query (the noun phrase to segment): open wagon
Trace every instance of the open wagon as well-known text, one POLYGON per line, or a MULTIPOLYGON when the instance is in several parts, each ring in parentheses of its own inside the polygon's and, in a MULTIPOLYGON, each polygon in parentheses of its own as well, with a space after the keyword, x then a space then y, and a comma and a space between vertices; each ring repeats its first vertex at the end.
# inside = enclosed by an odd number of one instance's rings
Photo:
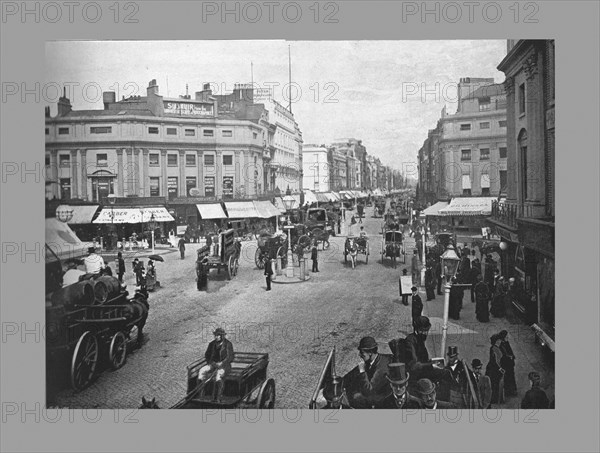
POLYGON ((61 372, 57 369, 68 365, 70 386, 78 391, 89 385, 99 370, 98 364, 104 360, 114 370, 123 366, 126 360, 128 346, 135 341, 140 346, 142 333, 149 311, 146 292, 139 291, 131 298, 127 298, 128 294, 120 285, 116 278, 104 276, 93 279, 84 280, 62 288, 50 295, 51 305, 46 307, 47 343, 47 363, 52 373, 61 372))
MULTIPOLYGON (((235 352, 231 367, 231 371, 225 375, 223 394, 220 401, 213 401, 214 381, 211 377, 202 383, 198 383, 199 370, 207 363, 203 357, 187 366, 187 392, 184 398, 177 402, 171 409, 199 409, 216 408, 220 409, 252 407, 259 409, 274 409, 276 393, 274 379, 267 377, 267 369, 269 361, 268 353, 235 352)), ((154 402, 143 399, 143 408, 158 408, 154 402)))
POLYGON ((388 230, 384 232, 384 235, 382 245, 381 258, 383 263, 385 258, 388 257, 392 259, 393 268, 396 268, 396 261, 402 258, 404 264, 406 260, 403 242, 403 235, 401 231, 388 230))
POLYGON ((362 254, 365 255, 365 264, 368 264, 368 258, 370 253, 368 237, 364 236, 358 237, 350 236, 345 240, 344 253, 344 260, 346 264, 349 256, 352 266, 353 270, 355 268, 358 254, 362 254))

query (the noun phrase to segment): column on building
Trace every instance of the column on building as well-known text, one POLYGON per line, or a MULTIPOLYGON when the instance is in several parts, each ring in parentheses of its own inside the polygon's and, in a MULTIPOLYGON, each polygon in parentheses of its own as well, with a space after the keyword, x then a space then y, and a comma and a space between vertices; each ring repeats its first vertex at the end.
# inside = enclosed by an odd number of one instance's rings
POLYGON ((217 199, 222 198, 223 194, 223 189, 222 180, 223 174, 222 155, 222 151, 216 148, 215 155, 215 195, 217 199))
POLYGON ((167 171, 167 150, 161 148, 160 152, 161 158, 161 182, 162 188, 160 192, 161 196, 168 198, 168 194, 167 171))
POLYGON ((60 183, 59 178, 58 159, 57 155, 58 151, 53 148, 50 152, 50 180, 53 182, 51 186, 52 194, 56 199, 60 198, 60 183))
POLYGON ((71 182, 71 198, 79 198, 80 192, 78 185, 78 179, 79 181, 78 174, 79 170, 78 165, 78 160, 77 156, 79 151, 76 149, 71 151, 71 170, 70 174, 71 182))
POLYGON ((197 165, 197 186, 198 188, 201 192, 201 196, 205 196, 205 189, 203 175, 203 164, 204 166, 203 157, 203 153, 200 149, 196 151, 197 155, 197 159, 196 157, 197 165))
POLYGON ((525 108, 527 119, 528 148, 527 149, 528 166, 529 174, 527 179, 528 187, 528 199, 533 203, 533 216, 542 216, 546 213, 544 212, 545 194, 545 164, 545 156, 544 135, 545 123, 543 120, 545 116, 543 98, 543 85, 539 76, 538 65, 538 59, 541 54, 535 49, 532 54, 527 60, 525 65, 526 79, 526 104, 525 108))
POLYGON ((138 196, 140 196, 140 188, 142 181, 140 180, 141 174, 141 154, 139 148, 135 148, 134 153, 134 164, 132 169, 133 181, 133 193, 138 196))
POLYGON ((80 174, 81 180, 81 198, 87 201, 88 197, 88 193, 87 188, 88 183, 87 172, 87 149, 80 149, 81 157, 81 170, 80 174))
POLYGON ((247 183, 244 178, 243 173, 245 162, 245 158, 244 153, 238 150, 234 150, 234 198, 236 193, 236 192, 242 195, 248 192, 247 183))
POLYGON ((123 154, 124 148, 118 148, 116 152, 117 152, 117 186, 115 189, 118 197, 125 197, 124 179, 124 169, 123 154))
POLYGON ((132 173, 134 165, 133 160, 133 151, 130 147, 124 151, 126 151, 126 166, 123 172, 125 179, 125 185, 126 189, 125 196, 132 195, 134 194, 133 185, 133 177, 132 173))
POLYGON ((179 150, 179 169, 178 196, 183 197, 187 196, 186 174, 185 171, 186 167, 185 154, 185 150, 179 150))
POLYGON ((149 162, 149 150, 146 148, 142 149, 141 166, 140 171, 141 169, 141 177, 140 196, 142 197, 149 196, 149 176, 148 172, 149 162))

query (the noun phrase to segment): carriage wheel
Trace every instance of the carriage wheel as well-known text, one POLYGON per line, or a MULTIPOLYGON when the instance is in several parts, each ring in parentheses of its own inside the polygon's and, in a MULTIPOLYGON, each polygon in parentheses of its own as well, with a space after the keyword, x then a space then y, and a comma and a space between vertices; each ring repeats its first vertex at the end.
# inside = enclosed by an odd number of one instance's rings
POLYGON ((273 409, 275 404, 276 391, 275 388, 275 382, 271 377, 261 385, 257 399, 257 409, 273 409))
POLYGON ((112 337, 109 349, 109 361, 112 369, 116 370, 122 367, 126 361, 127 351, 127 343, 125 335, 120 331, 112 337))
POLYGON ((256 250, 255 257, 255 263, 258 269, 264 269, 265 265, 260 248, 256 250))
POLYGON ((230 280, 232 279, 233 275, 234 259, 233 255, 229 257, 229 258, 227 266, 227 279, 230 280))
POLYGON ((239 267, 239 258, 236 258, 234 262, 234 271, 233 275, 236 276, 237 276, 239 267))
POLYGON ((79 339, 74 350, 71 363, 71 385, 74 390, 80 390, 86 387, 91 381, 94 375, 98 361, 99 353, 99 348, 96 336, 87 330, 79 339))

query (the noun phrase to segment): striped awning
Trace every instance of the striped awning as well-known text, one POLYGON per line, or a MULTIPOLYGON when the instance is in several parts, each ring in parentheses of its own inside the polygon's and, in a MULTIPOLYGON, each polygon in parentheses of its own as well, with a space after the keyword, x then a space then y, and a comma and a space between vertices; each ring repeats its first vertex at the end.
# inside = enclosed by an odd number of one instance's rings
POLYGON ((85 206, 78 206, 70 205, 70 207, 73 211, 73 215, 70 221, 66 222, 69 224, 91 224, 93 218, 99 207, 99 205, 85 206))
POLYGON ((225 202, 225 207, 227 211, 228 218, 232 219, 253 218, 260 218, 259 214, 256 210, 252 201, 246 202, 225 202))
POLYGON ((228 217, 223 210, 220 203, 213 203, 211 204, 197 204, 196 206, 200 214, 201 219, 205 220, 210 219, 223 219, 228 217))
POLYGON ((447 207, 439 210, 439 215, 444 216, 464 216, 487 215, 491 215, 492 203, 497 198, 493 197, 464 197, 460 198, 454 198, 447 207))
POLYGON ((314 192, 313 192, 309 190, 305 190, 304 193, 304 197, 305 203, 310 204, 314 203, 318 203, 319 200, 318 199, 314 192))
POLYGON ((103 208, 99 215, 92 223, 111 224, 109 223, 120 224, 128 224, 147 223, 152 221, 157 222, 171 222, 175 220, 164 207, 146 207, 142 208, 103 208))
POLYGON ((324 203, 331 201, 330 198, 324 193, 318 192, 314 195, 316 195, 318 201, 324 203))

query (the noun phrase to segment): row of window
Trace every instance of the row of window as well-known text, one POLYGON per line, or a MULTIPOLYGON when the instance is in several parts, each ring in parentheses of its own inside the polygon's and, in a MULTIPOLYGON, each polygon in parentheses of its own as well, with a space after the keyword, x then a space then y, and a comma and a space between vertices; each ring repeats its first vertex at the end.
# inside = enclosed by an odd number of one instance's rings
MULTIPOLYGON (((461 161, 470 161, 472 158, 472 153, 471 149, 462 149, 461 152, 461 161)), ((490 148, 480 148, 480 160, 490 160, 490 148)), ((507 158, 507 147, 499 147, 499 158, 507 158)))
MULTIPOLYGON (((112 132, 112 126, 103 126, 101 127, 90 127, 90 134, 104 134, 112 132)), ((58 127, 58 135, 69 135, 70 131, 70 127, 58 127)), ((214 137, 214 129, 203 129, 203 137, 214 137)), ((177 128, 166 127, 166 135, 170 135, 177 136, 177 128)), ((196 130, 194 129, 184 129, 184 136, 196 136, 196 130)), ((233 130, 221 130, 222 137, 233 137, 233 130)), ((148 127, 148 134, 159 134, 159 127, 148 127)), ((45 128, 45 135, 49 135, 49 128, 45 128)), ((253 135, 254 140, 259 136, 255 131, 253 135)))
MULTIPOLYGON (((108 155, 105 153, 98 153, 96 156, 96 167, 108 167, 108 155)), ((70 154, 59 154, 58 157, 60 167, 69 167, 71 163, 71 158, 70 154)), ((185 165, 189 167, 196 167, 196 154, 185 154, 185 165)), ((160 165, 159 162, 159 153, 149 153, 149 166, 155 167, 160 165)), ((178 166, 178 154, 167 154, 167 166, 178 166)), ((204 166, 215 166, 215 156, 211 154, 204 154, 204 166)), ((233 165, 233 155, 222 155, 222 164, 225 166, 233 165)), ((47 165, 49 165, 48 158, 47 160, 47 165)))
MULTIPOLYGON (((507 181, 507 170, 499 170, 500 193, 504 193, 506 191, 507 181)), ((481 196, 490 196, 490 187, 481 187, 481 196)), ((471 188, 463 188, 463 196, 472 196, 471 188)))
MULTIPOLYGON (((470 131, 471 129, 471 124, 469 123, 462 123, 464 124, 460 124, 460 130, 463 131, 470 131)), ((480 122, 479 124, 479 128, 482 129, 490 129, 490 122, 480 122)), ((506 120, 500 120, 498 121, 500 129, 501 128, 506 128, 507 124, 506 120)))

